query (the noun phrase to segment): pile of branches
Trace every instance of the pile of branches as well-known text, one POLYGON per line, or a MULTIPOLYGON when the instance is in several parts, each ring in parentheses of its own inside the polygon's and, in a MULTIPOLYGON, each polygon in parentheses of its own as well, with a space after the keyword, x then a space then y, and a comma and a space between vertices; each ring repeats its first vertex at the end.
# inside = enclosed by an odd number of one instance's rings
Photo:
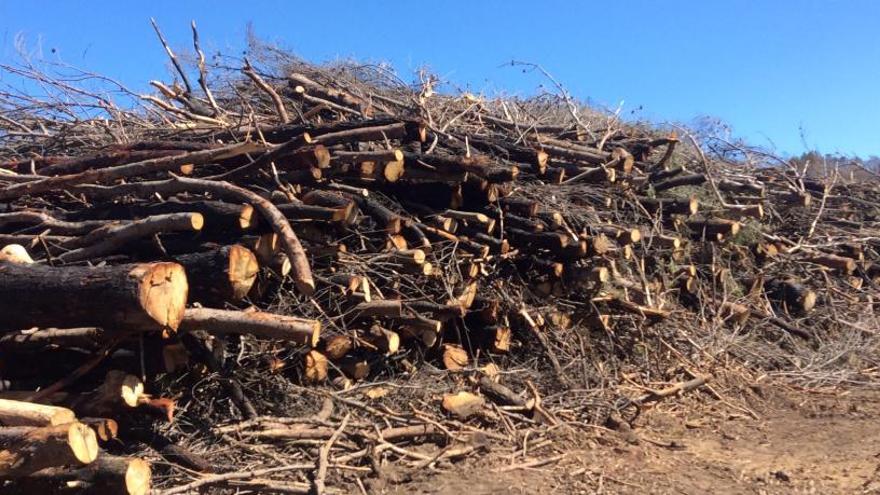
MULTIPOLYGON (((142 107, 121 108, 111 98, 28 66, 3 68, 10 75, 40 83, 44 96, 7 89, 0 94, 0 471, 4 493, 146 493, 154 483, 170 494, 210 487, 240 492, 331 493, 386 476, 391 461, 414 470, 434 468, 485 450, 491 444, 552 448, 534 429, 610 421, 653 402, 707 385, 709 376, 733 367, 785 373, 824 371, 800 359, 854 334, 863 343, 876 335, 877 287, 880 282, 880 193, 875 179, 853 181, 836 173, 809 176, 799 165, 718 137, 702 144, 688 129, 660 130, 582 108, 565 91, 524 100, 438 93, 432 76, 407 85, 383 67, 348 64, 318 68, 273 49, 252 50, 250 61, 206 63, 194 28, 195 68, 191 73, 159 34, 177 74, 173 83, 151 82, 157 93, 136 96, 142 107)), ((844 381, 871 379, 877 368, 866 354, 844 381)))

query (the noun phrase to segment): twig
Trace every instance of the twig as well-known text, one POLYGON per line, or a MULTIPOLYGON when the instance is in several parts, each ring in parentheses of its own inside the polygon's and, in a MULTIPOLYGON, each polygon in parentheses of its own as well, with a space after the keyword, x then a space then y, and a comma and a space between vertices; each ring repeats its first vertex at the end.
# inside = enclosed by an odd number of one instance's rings
POLYGON ((343 419, 340 425, 335 431, 328 441, 321 447, 317 464, 317 472, 313 481, 313 487, 316 495, 323 495, 326 489, 325 482, 329 459, 329 454, 334 444, 342 433, 346 426, 352 414, 348 413, 343 419))
POLYGON ((165 39, 154 17, 150 21, 160 41, 179 75, 180 75, 186 89, 186 95, 189 96, 192 94, 192 87, 185 73, 176 56, 165 39))

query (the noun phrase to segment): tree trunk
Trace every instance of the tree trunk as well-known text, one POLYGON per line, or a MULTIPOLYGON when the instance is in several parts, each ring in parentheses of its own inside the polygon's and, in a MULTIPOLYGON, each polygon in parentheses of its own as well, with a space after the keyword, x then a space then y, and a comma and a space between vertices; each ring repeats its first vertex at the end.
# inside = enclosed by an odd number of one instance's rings
POLYGON ((97 459, 98 449, 95 432, 83 423, 74 422, 55 426, 36 427, 16 427, 0 428, 0 476, 14 478, 24 476, 48 467, 88 464, 97 459))
POLYGON ((34 327, 99 327, 133 331, 176 330, 183 317, 188 291, 188 285, 183 267, 175 263, 149 263, 99 267, 95 268, 75 266, 56 267, 0 263, 0 312, 3 316, 0 326, 0 331, 16 330, 34 327))
POLYGON ((151 468, 149 462, 136 458, 129 458, 102 453, 95 461, 79 469, 70 469, 58 467, 44 469, 24 478, 18 480, 10 488, 10 493, 26 494, 57 494, 70 493, 73 487, 78 494, 100 495, 111 494, 145 495, 150 491, 151 481, 151 468))
POLYGON ((230 245, 209 251, 177 256, 176 260, 185 268, 190 288, 189 301, 201 303, 208 306, 221 306, 226 302, 236 302, 247 296, 256 279, 259 270, 259 266, 256 256, 248 249, 240 245, 230 245))
POLYGON ((73 411, 62 407, 58 407, 14 400, 0 399, 0 423, 4 426, 28 426, 32 427, 55 426, 75 421, 75 416, 73 411))
POLYGON ((321 327, 320 321, 260 312, 229 311, 225 310, 202 308, 188 308, 180 325, 181 331, 203 330, 210 334, 247 334, 262 338, 282 340, 314 346, 318 343, 321 327))

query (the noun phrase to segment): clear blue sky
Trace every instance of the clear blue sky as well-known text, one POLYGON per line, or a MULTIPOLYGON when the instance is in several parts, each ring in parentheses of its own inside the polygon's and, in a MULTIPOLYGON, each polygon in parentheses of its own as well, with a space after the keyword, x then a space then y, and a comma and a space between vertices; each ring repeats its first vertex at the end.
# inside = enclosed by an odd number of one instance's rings
POLYGON ((611 108, 625 100, 624 110, 652 120, 689 122, 701 114, 717 117, 732 125, 736 134, 763 145, 774 143, 780 152, 802 152, 801 127, 808 146, 824 152, 880 156, 880 0, 835 1, 831 0, 713 1, 708 0, 588 2, 530 1, 289 1, 95 1, 89 2, 0 0, 0 61, 15 60, 15 39, 22 36, 34 52, 109 75, 140 89, 148 79, 166 76, 167 60, 147 20, 154 15, 174 48, 190 48, 189 20, 196 19, 206 51, 242 52, 248 21, 261 38, 282 44, 310 61, 352 57, 390 62, 408 79, 412 70, 425 64, 445 78, 475 91, 533 94, 540 78, 501 65, 513 59, 541 64, 576 95, 611 108))

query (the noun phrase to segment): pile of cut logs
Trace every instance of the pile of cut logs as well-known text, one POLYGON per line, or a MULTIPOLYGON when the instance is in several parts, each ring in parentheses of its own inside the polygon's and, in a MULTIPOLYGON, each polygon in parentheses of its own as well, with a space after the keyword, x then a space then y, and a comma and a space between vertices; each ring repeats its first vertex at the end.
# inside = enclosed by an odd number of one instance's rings
POLYGON ((554 329, 581 325, 589 332, 613 333, 618 321, 659 322, 677 313, 736 326, 766 327, 807 341, 823 330, 802 317, 826 305, 845 304, 850 312, 877 311, 876 290, 880 279, 877 186, 801 176, 793 169, 734 166, 685 149, 692 142, 632 127, 589 124, 565 116, 537 119, 473 97, 435 95, 426 83, 412 91, 369 85, 303 65, 277 79, 246 65, 230 94, 184 85, 153 82, 159 93, 144 100, 155 107, 147 114, 120 113, 109 125, 102 119, 73 122, 15 109, 5 113, 0 132, 0 248, 0 475, 9 490, 41 494, 61 486, 101 493, 145 493, 150 487, 150 464, 102 451, 129 442, 147 442, 171 462, 208 471, 205 461, 159 437, 125 436, 126 424, 138 415, 172 421, 176 401, 150 388, 156 377, 201 366, 219 376, 241 419, 253 419, 264 413, 235 378, 222 348, 247 339, 265 343, 264 369, 303 384, 339 386, 415 365, 418 356, 449 370, 472 368, 510 352, 546 353, 549 370, 563 378, 566 372, 549 345, 554 329), (43 132, 13 132, 18 126, 43 132))

